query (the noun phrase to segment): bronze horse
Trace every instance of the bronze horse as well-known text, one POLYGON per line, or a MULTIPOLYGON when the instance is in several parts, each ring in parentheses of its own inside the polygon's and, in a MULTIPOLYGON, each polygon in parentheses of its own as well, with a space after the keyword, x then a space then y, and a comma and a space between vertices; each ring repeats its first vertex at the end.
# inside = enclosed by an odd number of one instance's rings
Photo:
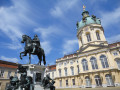
POLYGON ((27 52, 29 55, 29 65, 31 62, 31 54, 36 55, 37 55, 39 60, 38 64, 41 65, 42 58, 43 60, 44 66, 46 63, 45 58, 45 54, 43 49, 40 47, 35 50, 35 52, 33 52, 33 46, 34 48, 33 44, 33 40, 29 37, 30 36, 24 35, 23 34, 21 43, 25 43, 25 45, 24 50, 26 50, 20 53, 20 58, 21 60, 23 56, 27 56, 27 52), (22 56, 22 54, 23 54, 23 55, 22 56))

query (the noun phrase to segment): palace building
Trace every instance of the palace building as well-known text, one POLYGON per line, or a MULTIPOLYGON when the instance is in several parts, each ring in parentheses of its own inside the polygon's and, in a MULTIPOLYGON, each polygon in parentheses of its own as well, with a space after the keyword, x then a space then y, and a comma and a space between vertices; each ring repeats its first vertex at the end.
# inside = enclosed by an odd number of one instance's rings
POLYGON ((90 17, 89 12, 84 9, 84 10, 82 13, 82 20, 76 24, 77 26, 77 36, 79 45, 79 49, 76 53, 70 54, 56 60, 56 79, 55 77, 56 84, 56 88, 90 88, 103 87, 120 86, 120 42, 109 44, 108 43, 106 40, 103 27, 102 27, 100 19, 93 15, 91 16, 90 17))
POLYGON ((6 86, 9 84, 10 80, 10 78, 9 80, 10 76, 18 76, 17 70, 18 64, 6 61, 0 60, 0 90, 5 90, 6 86))

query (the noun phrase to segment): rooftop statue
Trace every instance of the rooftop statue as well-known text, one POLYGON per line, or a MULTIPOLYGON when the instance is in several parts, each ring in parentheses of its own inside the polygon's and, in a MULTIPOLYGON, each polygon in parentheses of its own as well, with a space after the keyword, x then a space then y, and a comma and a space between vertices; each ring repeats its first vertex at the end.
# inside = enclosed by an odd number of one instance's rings
POLYGON ((32 38, 26 35, 24 35, 23 34, 21 43, 25 43, 25 45, 24 50, 26 50, 20 53, 20 58, 21 60, 23 56, 27 56, 27 52, 29 55, 29 65, 31 62, 31 54, 36 55, 37 55, 39 60, 38 64, 41 65, 42 58, 43 60, 44 66, 46 63, 44 50, 41 48, 40 41, 37 35, 36 36, 35 34, 33 39, 30 39, 32 38), (23 55, 22 56, 22 54, 23 54, 23 55))

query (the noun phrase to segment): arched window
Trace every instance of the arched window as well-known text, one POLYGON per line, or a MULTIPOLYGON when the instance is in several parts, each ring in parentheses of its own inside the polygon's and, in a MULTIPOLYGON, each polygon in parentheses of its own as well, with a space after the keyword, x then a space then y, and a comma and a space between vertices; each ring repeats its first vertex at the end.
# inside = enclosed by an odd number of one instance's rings
POLYGON ((61 69, 59 69, 59 75, 61 78, 61 69))
POLYGON ((100 79, 99 75, 96 75, 95 78, 96 86, 102 86, 101 77, 100 79))
POLYGON ((65 73, 65 76, 67 76, 67 68, 64 69, 65 73))
POLYGON ((77 65, 77 69, 78 73, 78 75, 80 71, 79 66, 80 65, 77 65))
POLYGON ((71 67, 71 75, 74 75, 74 67, 71 67))
POLYGON ((98 31, 96 33, 97 40, 100 40, 100 35, 98 31))
POLYGON ((91 82, 89 77, 87 77, 89 76, 85 77, 86 85, 86 87, 91 87, 91 82))
POLYGON ((120 69, 120 59, 117 59, 116 61, 119 71, 120 69))
POLYGON ((87 60, 85 59, 82 60, 83 71, 89 70, 88 69, 88 67, 87 60))
POLYGON ((86 33, 87 41, 90 42, 91 40, 91 38, 90 33, 86 33))
POLYGON ((108 63, 107 58, 105 55, 101 55, 100 57, 101 63, 103 68, 108 68, 109 67, 108 63))
POLYGON ((92 69, 98 69, 97 61, 95 57, 92 57, 90 60, 92 67, 92 69))
POLYGON ((110 74, 108 74, 104 77, 106 77, 107 85, 108 86, 113 86, 114 84, 112 78, 110 74))

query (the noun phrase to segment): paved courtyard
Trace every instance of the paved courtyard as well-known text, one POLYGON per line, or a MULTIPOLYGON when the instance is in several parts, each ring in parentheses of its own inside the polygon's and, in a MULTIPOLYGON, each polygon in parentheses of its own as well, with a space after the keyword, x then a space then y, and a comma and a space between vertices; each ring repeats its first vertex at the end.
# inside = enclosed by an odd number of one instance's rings
POLYGON ((120 87, 107 87, 105 88, 73 88, 61 89, 55 89, 58 90, 120 90, 120 87))

